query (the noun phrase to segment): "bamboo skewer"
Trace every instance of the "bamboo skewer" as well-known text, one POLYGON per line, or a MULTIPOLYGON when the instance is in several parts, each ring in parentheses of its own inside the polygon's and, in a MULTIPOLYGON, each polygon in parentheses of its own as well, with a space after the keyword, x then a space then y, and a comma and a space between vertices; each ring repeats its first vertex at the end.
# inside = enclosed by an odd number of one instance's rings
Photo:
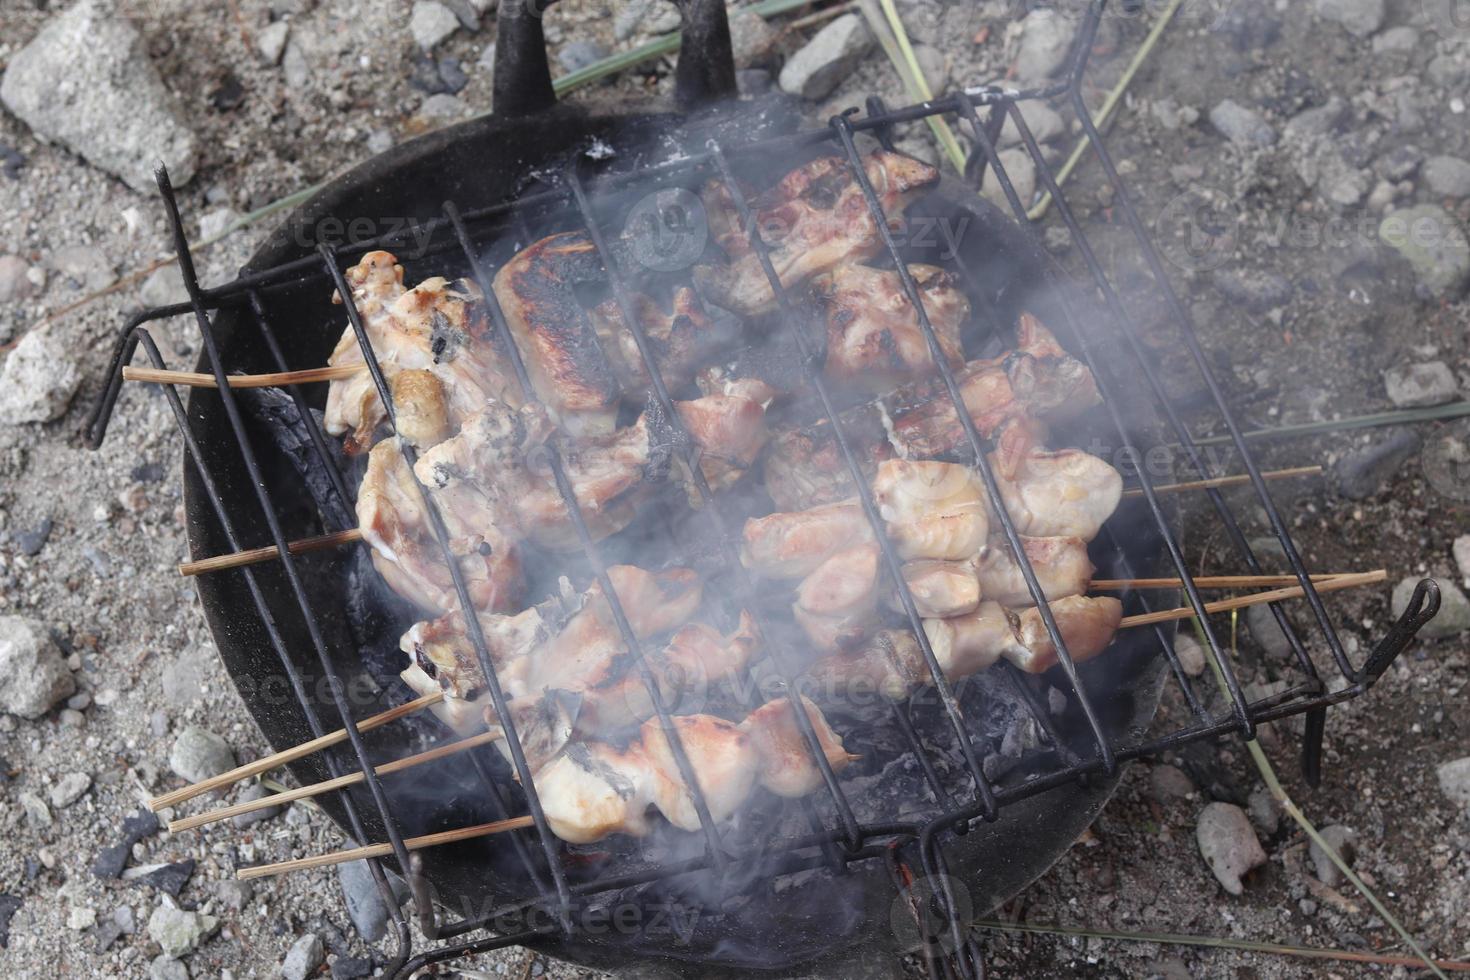
MULTIPOLYGON (((303 858, 244 868, 237 873, 240 879, 250 879, 339 864, 358 859, 387 856, 392 853, 392 845, 384 843, 365 846, 303 858)), ((529 815, 427 835, 403 841, 409 851, 481 837, 533 826, 535 822, 529 815)), ((1302 597, 1304 592, 1301 586, 1267 591, 1208 603, 1204 608, 1209 615, 1264 603, 1302 597)), ((1336 574, 1316 584, 1318 592, 1329 592, 1387 580, 1387 570, 1380 569, 1368 572, 1336 574)), ((1123 618, 1120 629, 1194 617, 1195 613, 1191 606, 1123 618)), ((428 760, 415 756, 390 765, 402 768, 428 760)), ((283 799, 283 795, 267 799, 266 803, 283 799)), ((453 743, 442 749, 451 749, 462 743, 453 743)), ((218 818, 229 814, 219 811, 218 818)), ((386 771, 387 765, 376 771, 386 771)))
MULTIPOLYGON (((348 378, 366 369, 366 363, 357 363, 274 373, 227 375, 228 384, 231 389, 286 386, 294 384, 314 383, 348 378)), ((128 366, 122 369, 123 380, 130 381, 214 388, 218 386, 214 374, 128 366)))
MULTIPOLYGON (((1191 490, 1214 489, 1245 485, 1251 483, 1251 477, 1247 474, 1234 475, 1158 486, 1153 489, 1155 493, 1177 492, 1191 490)), ((1269 481, 1319 475, 1324 471, 1321 465, 1313 465, 1263 472, 1261 475, 1264 480, 1269 481)), ((1123 497, 1138 497, 1143 496, 1142 488, 1131 488, 1124 491, 1123 497)))
MULTIPOLYGON (((208 811, 168 823, 169 833, 178 833, 224 820, 239 815, 319 795, 359 783, 364 780, 364 773, 359 771, 263 797, 208 811)), ((503 735, 498 731, 481 733, 375 767, 374 775, 382 776, 418 766, 498 741, 503 735)))
MULTIPOLYGON (((1199 588, 1219 589, 1283 587, 1299 583, 1297 576, 1290 574, 1263 574, 1256 575, 1195 576, 1192 581, 1199 588)), ((1090 584, 1090 589, 1098 591, 1124 591, 1134 589, 1164 589, 1183 588, 1182 578, 1160 578, 1112 579, 1095 579, 1090 584)), ((1353 573, 1321 573, 1308 576, 1315 583, 1327 582, 1353 573)))
MULTIPOLYGON (((186 577, 267 561, 279 557, 279 550, 274 544, 263 547, 182 563, 177 566, 180 575, 186 577)), ((332 549, 360 541, 363 537, 362 531, 356 527, 348 530, 305 538, 287 543, 288 554, 297 555, 332 549)))
MULTIPOLYGON (((168 808, 213 790, 220 789, 341 742, 347 739, 347 729, 340 729, 301 744, 243 765, 224 773, 148 800, 146 806, 152 811, 168 808)), ((441 691, 410 701, 358 723, 357 728, 361 733, 392 722, 438 703, 445 698, 441 691)))
MULTIPOLYGON (((1283 588, 1215 601, 1205 605, 1206 614, 1214 614, 1286 599, 1300 598, 1305 594, 1301 586, 1283 588)), ((1374 571, 1340 575, 1314 585, 1319 593, 1335 591, 1384 581, 1387 577, 1387 570, 1380 569, 1374 571)), ((1126 617, 1120 623, 1120 629, 1182 619, 1192 618, 1195 614, 1194 609, 1189 606, 1126 617)))
MULTIPOLYGON (((242 868, 237 873, 237 879, 249 879, 272 876, 298 870, 330 866, 360 859, 390 856, 393 851, 392 844, 370 845, 281 862, 242 868)), ((410 851, 477 838, 533 826, 535 822, 529 815, 426 835, 404 840, 405 848, 410 851)))
MULTIPOLYGON (((278 557, 280 551, 272 545, 178 564, 178 570, 181 576, 187 577, 267 561, 278 557)), ((325 550, 362 541, 361 529, 350 529, 344 531, 304 538, 288 544, 288 552, 293 555, 325 550)), ((1175 492, 1235 486, 1250 482, 1249 475, 1239 475, 1155 487, 1155 493, 1175 492)), ((1307 466, 1262 473, 1264 480, 1275 480, 1319 474, 1323 471, 1321 466, 1307 466)), ((1139 496, 1141 490, 1126 490, 1123 496, 1139 496)), ((1255 583, 1242 581, 1240 585, 1248 586, 1255 583)))

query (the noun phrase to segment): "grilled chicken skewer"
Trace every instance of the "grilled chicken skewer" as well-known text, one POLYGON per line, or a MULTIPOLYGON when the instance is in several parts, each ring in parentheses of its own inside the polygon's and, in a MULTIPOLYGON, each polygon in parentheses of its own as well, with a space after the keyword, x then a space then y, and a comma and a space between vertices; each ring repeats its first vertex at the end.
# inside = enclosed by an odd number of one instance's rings
MULTIPOLYGON (((448 435, 490 398, 518 401, 516 382, 497 352, 479 288, 469 280, 448 281, 435 276, 408 290, 403 285, 403 269, 391 252, 370 251, 345 273, 375 356, 392 389, 401 435, 421 449, 448 435)), ((348 453, 368 450, 386 414, 371 373, 364 370, 330 384, 324 422, 327 432, 344 436, 348 453)), ((356 331, 347 327, 327 363, 336 369, 365 365, 356 331)))
MULTIPOLYGON (((1089 369, 1066 353, 1041 323, 1027 313, 1020 318, 1017 349, 994 359, 971 361, 955 373, 963 399, 980 435, 996 439, 998 448, 992 458, 997 475, 1013 477, 1021 461, 1043 441, 1047 425, 1068 420, 1099 403, 1100 397, 1089 369)), ((872 402, 842 412, 843 431, 868 476, 884 460, 896 457, 919 461, 963 452, 968 445, 965 431, 944 388, 934 380, 908 384, 872 402)), ((846 499, 854 493, 849 471, 836 443, 831 425, 825 421, 774 435, 765 459, 765 486, 779 509, 789 512, 846 499)))
MULTIPOLYGON (((623 749, 602 741, 574 742, 533 777, 550 829, 568 843, 590 843, 616 832, 645 837, 653 827, 649 812, 656 808, 671 825, 694 832, 701 828, 693 799, 675 763, 669 744, 657 718, 642 724, 638 736, 623 749)), ((714 823, 726 822, 742 807, 757 784, 782 797, 795 798, 814 792, 822 783, 822 774, 801 733, 791 703, 784 698, 763 704, 738 725, 712 715, 676 715, 672 721, 714 823)), ((816 705, 804 698, 800 700, 832 769, 840 771, 853 760, 816 705)))
MULTIPOLYGON (((879 395, 905 383, 935 374, 933 358, 897 272, 846 263, 813 280, 814 293, 824 313, 827 338, 824 376, 849 390, 879 395)), ((964 361, 960 329, 970 313, 970 301, 954 284, 951 275, 936 266, 913 264, 908 266, 949 367, 958 370, 964 361)))
MULTIPOLYGON (((769 258, 783 287, 789 288, 840 265, 862 261, 877 254, 882 246, 877 224, 856 181, 842 156, 821 157, 787 174, 776 186, 750 200, 753 217, 769 249, 769 258)), ((729 259, 725 264, 697 266, 694 271, 695 282, 717 305, 743 315, 759 315, 776 309, 775 295, 726 186, 714 179, 707 184, 702 195, 713 238, 729 259)), ((894 152, 877 151, 864 158, 863 166, 891 223, 899 220, 910 202, 922 191, 937 182, 939 175, 934 167, 894 152)))

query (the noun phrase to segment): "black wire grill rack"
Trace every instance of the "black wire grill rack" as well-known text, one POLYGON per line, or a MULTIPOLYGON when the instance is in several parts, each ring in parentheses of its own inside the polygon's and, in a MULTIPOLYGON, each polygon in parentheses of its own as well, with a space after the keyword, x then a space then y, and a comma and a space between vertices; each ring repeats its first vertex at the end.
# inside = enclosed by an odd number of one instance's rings
MULTIPOLYGON (((723 178, 808 369, 808 381, 828 419, 927 665, 942 713, 975 788, 973 798, 956 802, 934 772, 903 705, 892 706, 944 812, 922 823, 862 824, 789 683, 787 693, 837 819, 826 826, 808 802, 813 833, 773 848, 788 853, 777 874, 825 865, 838 874, 860 862, 884 862, 897 891, 913 908, 925 965, 931 977, 982 976, 983 956, 946 869, 945 842, 1018 800, 1198 740, 1232 734, 1251 740, 1262 723, 1305 714, 1302 760, 1307 781, 1318 781, 1326 708, 1365 693, 1439 607, 1433 582, 1421 582, 1408 609, 1359 665, 1350 660, 1205 356, 1193 324, 1083 98, 1083 76, 1105 3, 1096 1, 1085 14, 1069 73, 1057 84, 1022 92, 988 86, 893 110, 871 98, 863 114, 844 114, 780 144, 706 145, 656 169, 723 178), (1119 386, 1139 381, 1197 478, 1219 477, 1167 394, 1131 317, 1018 106, 1035 98, 1069 102, 1159 295, 1210 395, 1208 410, 1225 429, 1301 590, 1341 683, 1328 683, 1309 654, 1306 640, 1275 603, 1269 607, 1289 643, 1298 679, 1284 690, 1254 701, 1248 699, 1210 619, 1175 532, 1145 467, 1138 468, 1138 487, 1201 630, 1205 651, 1228 694, 1228 711, 1212 715, 1180 663, 1170 630, 1155 627, 1158 643, 1193 718, 1168 734, 1119 741, 1105 733, 1004 504, 986 453, 992 448, 963 407, 959 389, 860 157, 857 136, 865 133, 890 147, 895 126, 940 115, 957 124, 973 145, 968 176, 977 184, 989 170, 1021 228, 1034 237, 1025 208, 996 148, 1003 124, 1012 123, 1087 272, 1081 284, 1116 319, 1132 365, 1130 379, 1105 369, 1077 310, 1064 303, 1064 315, 1103 396, 1105 411, 1125 452, 1143 458, 1118 409, 1119 386), (1052 768, 1017 786, 994 786, 976 756, 963 711, 934 654, 863 474, 792 298, 778 277, 730 163, 737 155, 821 144, 833 148, 851 167, 964 429, 968 449, 1059 656, 1062 673, 1093 734, 1091 753, 1056 752, 1052 768), (913 875, 894 855, 916 853, 924 875, 913 875)), ((215 336, 211 316, 226 307, 244 308, 280 372, 289 370, 274 330, 269 298, 273 286, 319 276, 336 286, 390 421, 395 418, 392 395, 344 276, 346 254, 395 246, 394 235, 342 245, 206 290, 200 287, 172 188, 162 173, 159 180, 189 301, 140 313, 125 325, 105 391, 88 425, 90 443, 100 446, 122 385, 122 372, 140 345, 154 368, 168 367, 145 325, 158 319, 190 314, 284 573, 330 687, 335 717, 324 717, 292 660, 254 572, 239 570, 314 737, 341 725, 349 745, 323 755, 333 778, 357 766, 386 833, 391 858, 411 880, 421 932, 437 945, 415 953, 412 932, 379 859, 369 864, 394 921, 397 943, 387 973, 398 976, 461 956, 566 935, 583 926, 596 897, 656 877, 706 869, 719 873, 744 860, 725 847, 665 703, 578 505, 554 443, 548 461, 583 548, 665 731, 699 818, 705 855, 643 875, 571 880, 564 869, 560 843, 547 824, 527 760, 476 616, 464 616, 533 825, 511 839, 537 890, 518 905, 525 928, 505 930, 505 910, 445 921, 415 874, 416 860, 393 818, 389 794, 377 776, 262 472, 215 336)), ((433 225, 435 251, 456 250, 478 285, 526 398, 536 398, 524 363, 494 294, 477 229, 530 206, 559 205, 577 212, 604 265, 624 321, 631 330, 666 418, 680 424, 644 330, 634 312, 628 281, 604 235, 587 181, 575 164, 559 174, 552 189, 463 214, 451 201, 433 225)), ((245 550, 224 488, 210 471, 175 387, 164 385, 164 393, 215 516, 234 551, 245 550)), ((677 445, 743 592, 752 590, 734 550, 736 539, 702 473, 686 431, 677 445)), ((302 390, 288 388, 320 463, 346 501, 352 499, 302 390)), ((1253 575, 1265 571, 1221 492, 1208 488, 1207 497, 1238 556, 1253 575)), ((433 496, 417 486, 463 610, 474 608, 433 496)), ((487 799, 500 818, 513 817, 513 801, 480 763, 487 799)), ((359 802, 343 791, 340 799, 353 838, 368 842, 359 802)), ((786 680, 794 681, 798 662, 777 647, 771 654, 786 680)), ((1031 706, 1046 731, 1045 706, 1031 706)), ((411 469, 416 454, 402 446, 411 469)))

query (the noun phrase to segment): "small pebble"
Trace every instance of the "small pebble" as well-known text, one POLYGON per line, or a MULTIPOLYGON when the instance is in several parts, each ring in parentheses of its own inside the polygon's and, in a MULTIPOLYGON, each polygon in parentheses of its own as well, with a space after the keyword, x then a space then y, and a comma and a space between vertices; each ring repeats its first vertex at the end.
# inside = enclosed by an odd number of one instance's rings
POLYGON ((77 931, 82 931, 93 927, 97 921, 97 915, 95 910, 88 907, 78 906, 71 909, 66 922, 68 928, 77 931))
MULTIPOLYGON (((1351 828, 1341 825, 1331 825, 1320 830, 1321 836, 1332 849, 1350 866, 1355 863, 1357 834, 1351 828)), ((1342 872, 1331 859, 1326 851, 1314 839, 1310 846, 1310 854, 1315 874, 1318 879, 1330 887, 1338 888, 1346 879, 1342 872)))
POLYGON ((40 830, 51 826, 53 821, 51 813, 45 802, 33 793, 23 792, 18 795, 17 799, 25 815, 27 824, 34 830, 40 830))
POLYGON ((92 779, 90 775, 83 773, 71 773, 63 776, 52 788, 49 794, 50 804, 57 809, 66 808, 76 801, 91 787, 92 779))
POLYGON ((1203 674, 1207 666, 1206 655, 1202 647, 1193 637, 1181 632, 1175 636, 1174 649, 1184 673, 1190 677, 1198 677, 1203 674))
POLYGON ((150 962, 149 969, 149 980, 189 980, 189 971, 187 966, 180 960, 164 955, 160 955, 150 962))
POLYGON ((1195 791, 1195 786, 1188 776, 1180 769, 1172 765, 1162 764, 1153 766, 1150 772, 1150 790, 1152 797, 1160 802, 1166 802, 1187 797, 1195 791))
POLYGON ((1201 812, 1196 823, 1196 840, 1202 855, 1219 882, 1229 894, 1238 895, 1243 893, 1242 877, 1251 870, 1267 862, 1267 857, 1245 812, 1238 806, 1221 802, 1211 802, 1201 812))
POLYGON ((281 968, 281 976, 286 980, 303 980, 314 972, 322 963, 325 955, 322 940, 317 934, 308 932, 293 944, 283 961, 281 968))
MULTIPOLYGON (((244 829, 277 816, 281 813, 282 806, 277 805, 239 814, 230 819, 235 829, 244 829)), ((255 783, 241 791, 238 796, 238 802, 248 802, 262 799, 270 794, 268 790, 259 783, 255 783)))
POLYGON ((234 768, 236 761, 232 750, 223 738, 198 726, 190 725, 179 733, 170 752, 169 760, 170 768, 178 775, 190 782, 198 782, 234 768))

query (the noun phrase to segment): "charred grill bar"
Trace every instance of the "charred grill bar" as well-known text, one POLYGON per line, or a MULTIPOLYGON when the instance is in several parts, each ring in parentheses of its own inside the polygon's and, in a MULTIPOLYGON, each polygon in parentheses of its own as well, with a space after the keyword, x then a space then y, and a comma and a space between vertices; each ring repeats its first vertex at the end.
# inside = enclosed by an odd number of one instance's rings
MULTIPOLYGON (((1091 774, 1112 774, 1121 762, 1229 733, 1251 739, 1258 724, 1306 713, 1303 765, 1309 780, 1316 781, 1326 707, 1366 692, 1439 606, 1433 583, 1421 583, 1408 609, 1358 669, 1352 666, 1205 358, 1204 352, 1083 102, 1079 86, 1104 3, 1091 6, 1069 77, 1053 87, 1025 92, 983 89, 891 111, 871 99, 865 117, 838 116, 826 128, 739 146, 711 140, 699 151, 636 174, 608 178, 603 191, 697 174, 722 178, 817 395, 918 643, 975 795, 957 802, 921 743, 907 704, 893 703, 892 716, 934 796, 936 815, 921 822, 865 824, 858 819, 798 697, 790 651, 769 644, 797 723, 836 814, 836 826, 825 826, 811 799, 802 802, 813 833, 772 845, 783 855, 773 868, 769 854, 732 853, 717 828, 657 683, 606 570, 553 441, 548 459, 552 476, 662 728, 699 819, 706 853, 639 873, 571 880, 562 864, 562 845, 549 827, 459 564, 432 495, 413 477, 450 576, 534 826, 535 848, 518 833, 507 836, 535 891, 508 907, 442 924, 424 889, 414 889, 424 933, 446 943, 413 957, 409 930, 377 859, 369 863, 394 919, 399 944, 389 972, 404 975, 422 966, 479 951, 571 935, 595 896, 680 874, 759 867, 772 876, 820 866, 837 873, 864 862, 883 861, 893 884, 911 902, 937 902, 942 928, 920 930, 930 976, 979 975, 980 949, 968 930, 947 873, 946 839, 976 819, 993 820, 1002 808, 1091 774), (1281 609, 1271 606, 1306 680, 1250 703, 1214 635, 1179 544, 1146 472, 1138 472, 1149 513, 1204 629, 1209 653, 1225 680, 1231 705, 1229 718, 1212 717, 1182 669, 1168 629, 1153 630, 1194 717, 1193 724, 1148 741, 1121 742, 1109 736, 1069 653, 986 457, 991 445, 974 424, 854 141, 864 131, 887 143, 893 125, 942 114, 966 124, 976 146, 976 175, 992 169, 1023 229, 1026 211, 994 149, 1004 119, 1011 118, 1153 396, 1154 402, 1201 479, 1214 476, 1161 384, 1129 318, 1018 109, 1022 100, 1068 95, 1147 263, 1237 450, 1347 685, 1330 693, 1281 609), (1018 785, 993 786, 976 756, 971 727, 935 655, 866 480, 823 378, 803 314, 783 288, 730 159, 752 153, 776 155, 825 142, 841 152, 861 192, 916 317, 988 495, 1091 734, 1095 754, 1081 754, 1056 732, 1045 707, 1010 664, 1002 666, 1050 745, 1049 764, 1018 785), (939 882, 937 895, 920 895, 900 854, 914 848, 926 874, 939 882), (504 923, 537 909, 551 919, 506 932, 504 923), (495 926, 499 934, 453 941, 495 926)), ((322 753, 331 776, 340 776, 350 758, 361 771, 400 870, 414 877, 414 867, 343 688, 246 430, 209 314, 235 308, 255 326, 277 370, 289 369, 266 299, 270 290, 309 281, 335 284, 390 423, 395 419, 393 398, 341 269, 346 255, 398 244, 403 233, 332 247, 205 291, 198 284, 171 186, 160 179, 190 302, 144 312, 127 324, 115 354, 113 372, 88 428, 92 443, 100 445, 121 387, 121 372, 140 344, 154 368, 168 367, 144 325, 180 313, 194 316, 237 449, 255 485, 253 492, 349 738, 352 754, 322 753)), ((605 241, 591 190, 580 172, 569 167, 551 189, 464 213, 451 201, 433 222, 424 257, 456 252, 475 278, 526 399, 536 398, 527 370, 493 290, 476 228, 492 236, 533 207, 558 206, 578 213, 604 267, 626 326, 631 330, 657 400, 674 427, 700 500, 735 571, 742 599, 755 595, 660 372, 619 263, 605 241)), ((186 451, 230 547, 242 551, 234 501, 216 479, 176 389, 164 385, 164 395, 185 439, 186 451)), ((254 571, 240 568, 263 627, 314 736, 326 731, 254 571)), ((1114 396, 1117 381, 1094 359, 1093 340, 1060 287, 1065 314, 1126 451, 1137 453, 1114 396)), ((288 392, 319 464, 345 502, 352 497, 303 393, 293 385, 288 392)), ((942 226, 971 298, 998 337, 1007 326, 946 225, 942 226)), ((511 796, 477 753, 468 753, 496 819, 515 815, 511 796)), ((1221 492, 1209 488, 1209 499, 1249 570, 1263 572, 1221 492)), ((339 794, 354 838, 369 839, 355 800, 339 794)), ((748 602, 761 633, 769 636, 757 601, 748 602)), ((404 443, 410 473, 417 455, 404 443)))

